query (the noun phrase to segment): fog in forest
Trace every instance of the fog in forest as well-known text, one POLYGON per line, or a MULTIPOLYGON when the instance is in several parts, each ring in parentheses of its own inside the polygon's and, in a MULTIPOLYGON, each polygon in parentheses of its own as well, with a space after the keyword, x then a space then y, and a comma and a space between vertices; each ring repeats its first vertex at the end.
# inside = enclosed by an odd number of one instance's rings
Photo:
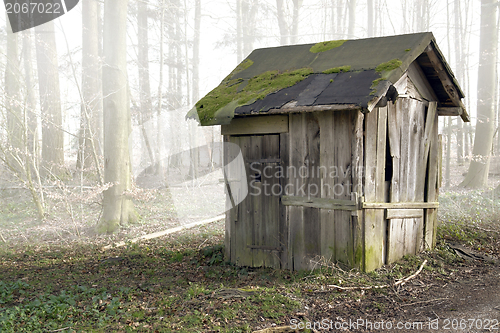
POLYGON ((254 49, 344 39, 355 39, 430 31, 465 94, 464 104, 472 122, 464 124, 459 117, 439 117, 439 130, 442 135, 442 194, 448 189, 491 188, 498 186, 500 159, 498 67, 498 2, 490 0, 407 1, 375 0, 262 1, 258 0, 213 1, 193 0, 178 1, 162 0, 120 1, 83 0, 68 13, 46 24, 12 34, 5 14, 1 16, 0 88, 2 93, 0 108, 0 213, 2 242, 32 240, 40 229, 44 230, 42 239, 92 237, 139 225, 148 225, 147 232, 218 216, 226 211, 223 176, 220 126, 201 127, 195 120, 185 118, 197 101, 214 88, 254 49), (475 142, 476 126, 481 134, 481 143, 475 142))

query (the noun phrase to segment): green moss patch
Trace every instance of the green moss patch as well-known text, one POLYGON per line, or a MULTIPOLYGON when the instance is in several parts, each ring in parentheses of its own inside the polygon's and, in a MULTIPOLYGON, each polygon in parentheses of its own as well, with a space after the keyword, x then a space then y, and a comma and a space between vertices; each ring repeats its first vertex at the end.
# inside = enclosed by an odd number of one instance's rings
POLYGON ((351 70, 351 66, 349 65, 345 65, 347 66, 342 66, 331 68, 327 70, 323 71, 323 74, 328 74, 344 72, 348 72, 351 70))
POLYGON ((341 46, 347 40, 335 40, 331 41, 327 41, 318 43, 314 45, 310 48, 310 52, 315 53, 323 52, 341 46))
POLYGON ((259 99, 262 99, 269 94, 294 85, 314 72, 309 67, 296 70, 283 72, 275 71, 268 71, 252 78, 248 82, 242 89, 239 89, 244 81, 243 79, 226 80, 199 101, 196 106, 201 124, 209 123, 214 120, 216 113, 230 103, 233 111, 238 106, 249 104, 259 99))
POLYGON ((389 61, 384 63, 379 64, 376 68, 376 72, 381 72, 394 70, 395 69, 402 65, 402 61, 398 59, 393 59, 389 61))

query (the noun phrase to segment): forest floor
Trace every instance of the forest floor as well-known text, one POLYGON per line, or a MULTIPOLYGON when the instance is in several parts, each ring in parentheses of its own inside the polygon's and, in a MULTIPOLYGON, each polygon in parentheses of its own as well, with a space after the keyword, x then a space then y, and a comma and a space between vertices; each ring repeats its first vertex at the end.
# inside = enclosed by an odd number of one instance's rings
POLYGON ((455 189, 441 191, 438 242, 434 250, 411 256, 372 272, 365 273, 318 261, 317 270, 296 272, 238 267, 224 262, 223 251, 224 222, 220 221, 155 239, 106 250, 102 246, 179 225, 167 202, 169 194, 161 191, 143 192, 136 205, 144 218, 141 222, 111 236, 98 236, 93 233, 93 226, 99 215, 98 208, 83 212, 90 218, 85 224, 77 209, 69 209, 64 203, 52 209, 53 215, 44 222, 38 222, 27 213, 30 209, 17 200, 0 208, 0 309, 0 332, 250 332, 260 330, 268 332, 322 332, 333 331, 356 332, 378 331, 425 332, 500 332, 500 262, 490 262, 500 257, 500 200, 490 191, 466 191, 455 189), (70 215, 57 219, 56 209, 65 209, 70 215), (410 277, 405 284, 397 282, 410 277), (311 329, 298 329, 310 325, 311 329))

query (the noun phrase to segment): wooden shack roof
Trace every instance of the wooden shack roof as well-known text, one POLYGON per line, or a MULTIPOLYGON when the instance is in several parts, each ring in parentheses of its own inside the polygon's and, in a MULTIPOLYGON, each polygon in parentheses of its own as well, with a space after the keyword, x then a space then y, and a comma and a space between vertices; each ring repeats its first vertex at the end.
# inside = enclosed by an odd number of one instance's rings
POLYGON ((223 80, 221 84, 196 103, 195 107, 188 113, 188 117, 197 118, 201 125, 220 125, 230 123, 231 119, 239 115, 262 114, 331 109, 360 109, 365 112, 370 112, 384 96, 388 96, 390 100, 397 93, 393 86, 401 77, 414 61, 418 63, 435 93, 440 107, 459 111, 464 121, 468 121, 468 116, 461 101, 464 95, 457 81, 439 49, 432 32, 352 40, 342 40, 308 44, 256 49, 223 80))

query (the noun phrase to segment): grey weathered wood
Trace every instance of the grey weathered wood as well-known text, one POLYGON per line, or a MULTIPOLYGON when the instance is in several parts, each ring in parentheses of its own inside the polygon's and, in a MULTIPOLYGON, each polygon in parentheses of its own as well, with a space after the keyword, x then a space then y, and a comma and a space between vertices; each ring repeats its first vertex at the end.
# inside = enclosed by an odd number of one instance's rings
POLYGON ((364 202, 361 204, 363 209, 393 209, 399 208, 406 209, 410 209, 433 208, 439 208, 439 202, 399 202, 395 203, 379 202, 380 203, 374 202, 364 202))
POLYGON ((284 133, 288 132, 288 115, 267 115, 265 116, 251 116, 232 119, 230 124, 221 126, 221 135, 252 135, 261 134, 284 133))
MULTIPOLYGON (((384 241, 385 223, 383 211, 379 212, 373 209, 364 209, 364 241, 365 257, 364 268, 367 272, 373 270, 383 265, 384 261, 383 255, 384 251, 384 241)), ((378 125, 380 108, 376 108, 371 112, 365 115, 366 142, 365 155, 365 168, 366 172, 365 179, 365 193, 364 197, 367 202, 377 202, 376 192, 377 184, 377 163, 378 135, 381 130, 378 125)), ((385 124, 380 124, 380 127, 385 127, 385 124)), ((386 119, 384 116, 380 118, 386 119)))
MULTIPOLYGON (((279 209, 280 219, 279 224, 280 246, 284 249, 280 254, 280 262, 281 268, 286 269, 291 269, 291 253, 289 250, 289 236, 290 228, 288 211, 288 207, 280 204, 279 209)), ((290 145, 290 133, 280 133, 280 154, 281 166, 283 170, 287 170, 290 163, 289 159, 290 145)), ((285 172, 280 179, 281 190, 283 195, 289 183, 289 178, 285 176, 285 172)))
MULTIPOLYGON (((303 262, 303 268, 310 269, 315 265, 310 261, 320 253, 320 209, 314 208, 304 207, 304 219, 303 223, 304 229, 304 234, 305 256, 303 262)), ((318 119, 315 113, 307 113, 305 117, 306 127, 306 138, 305 136, 306 149, 304 153, 306 157, 305 161, 309 161, 309 166, 316 169, 320 164, 320 129, 318 119)), ((307 185, 308 196, 319 198, 321 194, 320 191, 320 176, 315 172, 311 171, 309 177, 304 180, 307 185)))
MULTIPOLYGON (((302 261, 305 255, 304 234, 304 207, 289 206, 288 209, 290 227, 289 240, 289 255, 291 259, 290 268, 297 270, 303 269, 302 261)), ((305 113, 301 114, 290 114, 290 133, 294 133, 290 137, 290 167, 297 168, 303 165, 305 158, 305 113)), ((292 172, 289 175, 292 186, 290 195, 298 195, 298 190, 302 185, 304 180, 296 173, 292 172)))
MULTIPOLYGON (((334 120, 334 111, 325 111, 319 113, 318 117, 320 128, 320 171, 321 193, 321 197, 324 202, 333 197, 332 196, 328 189, 334 186, 334 178, 329 176, 329 172, 330 166, 334 166, 333 148, 335 143, 333 128, 334 120)), ((321 231, 320 240, 321 245, 320 252, 321 256, 329 260, 335 260, 335 228, 334 213, 331 209, 332 204, 328 207, 317 207, 322 208, 320 212, 320 227, 321 231)))
POLYGON ((463 112, 463 108, 461 107, 440 107, 436 109, 439 116, 461 116, 463 112))
MULTIPOLYGON (((364 118, 364 114, 360 112, 356 112, 354 116, 354 130, 351 141, 352 163, 352 189, 355 200, 364 195, 363 190, 364 162, 364 152, 363 145, 364 133, 363 128, 364 118)), ((351 218, 353 234, 354 267, 364 271, 364 242, 363 238, 364 232, 364 224, 363 215, 360 210, 352 211, 351 218)))
POLYGON ((462 107, 463 111, 461 115, 462 120, 469 123, 470 119, 469 116, 461 100, 452 78, 448 74, 434 49, 432 45, 428 45, 425 51, 432 65, 436 72, 438 77, 442 83, 449 98, 458 106, 462 107))
POLYGON ((304 106, 298 106, 296 101, 292 101, 287 103, 280 108, 275 109, 271 109, 267 112, 270 114, 275 114, 296 113, 313 112, 334 111, 355 110, 359 110, 363 109, 357 104, 338 104, 326 105, 304 106))
MULTIPOLYGON (((429 131, 430 144, 429 149, 429 160, 428 167, 426 171, 427 176, 426 179, 426 187, 427 191, 425 200, 431 202, 437 200, 439 156, 439 148, 438 125, 437 114, 434 114, 434 119, 432 123, 432 126, 429 131)), ((435 236, 437 224, 437 209, 426 209, 424 217, 424 246, 429 249, 435 245, 435 236)), ((429 122, 431 119, 428 119, 429 122)))
POLYGON ((404 249, 405 233, 405 226, 404 219, 390 219, 388 222, 388 232, 387 253, 386 262, 391 263, 401 258, 404 249))
MULTIPOLYGON (((349 186, 351 182, 352 166, 351 140, 354 130, 354 113, 347 111, 335 113, 333 126, 334 142, 333 152, 334 156, 334 164, 338 170, 337 177, 334 178, 333 198, 340 200, 351 200, 351 186, 349 186)), ((350 266, 354 265, 354 252, 353 233, 351 219, 351 212, 342 210, 335 210, 334 214, 335 228, 335 259, 350 266)))
POLYGON ((386 212, 386 219, 393 219, 412 218, 419 218, 423 216, 423 209, 387 209, 386 212))
POLYGON ((298 206, 316 208, 331 210, 346 210, 348 211, 357 210, 356 202, 351 200, 334 199, 324 198, 317 198, 313 197, 309 198, 308 197, 288 196, 283 196, 281 199, 281 203, 286 206, 298 206))
POLYGON ((438 100, 438 99, 433 90, 425 75, 419 65, 415 61, 408 67, 407 72, 408 76, 422 97, 428 101, 434 100, 438 100))

